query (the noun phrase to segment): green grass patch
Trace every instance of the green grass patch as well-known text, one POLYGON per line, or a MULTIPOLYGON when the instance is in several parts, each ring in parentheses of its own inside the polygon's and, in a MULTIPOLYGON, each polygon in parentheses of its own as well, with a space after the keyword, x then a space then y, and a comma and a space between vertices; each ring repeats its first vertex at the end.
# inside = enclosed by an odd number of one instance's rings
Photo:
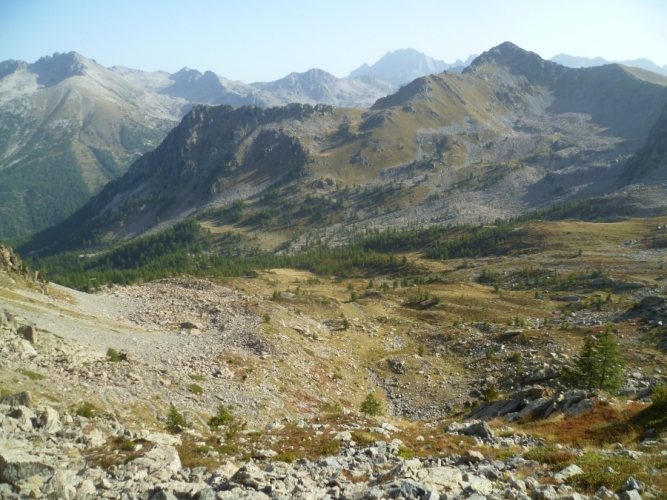
POLYGON ((641 461, 626 456, 607 456, 596 453, 589 453, 562 464, 557 464, 557 468, 563 468, 573 462, 584 470, 584 474, 574 476, 566 482, 571 485, 590 492, 594 492, 602 486, 617 492, 629 477, 643 481, 648 484, 652 484, 650 469, 641 461), (610 466, 615 472, 611 473, 603 471, 610 466))
POLYGON ((300 455, 294 452, 284 452, 277 455, 273 458, 273 461, 280 462, 292 463, 293 462, 300 458, 300 455))
POLYGON ((416 456, 416 452, 413 450, 409 448, 405 447, 401 447, 397 453, 396 452, 396 456, 405 459, 403 460, 408 460, 413 458, 416 456))
POLYGON ((191 392, 196 395, 200 395, 203 394, 203 388, 197 384, 191 384, 187 386, 190 391, 191 392))
POLYGON ((41 374, 29 370, 23 369, 19 369, 16 371, 22 374, 32 380, 41 380, 45 379, 45 376, 41 374))
POLYGON ((238 451, 238 446, 233 444, 223 444, 225 445, 221 445, 218 449, 219 453, 230 456, 236 454, 238 451))
POLYGON ((317 450, 320 455, 336 455, 340 452, 341 446, 340 440, 330 440, 323 443, 317 450))
POLYGON ((352 437, 354 441, 358 444, 362 446, 366 446, 375 443, 375 442, 383 439, 381 436, 375 433, 358 431, 352 433, 352 437))

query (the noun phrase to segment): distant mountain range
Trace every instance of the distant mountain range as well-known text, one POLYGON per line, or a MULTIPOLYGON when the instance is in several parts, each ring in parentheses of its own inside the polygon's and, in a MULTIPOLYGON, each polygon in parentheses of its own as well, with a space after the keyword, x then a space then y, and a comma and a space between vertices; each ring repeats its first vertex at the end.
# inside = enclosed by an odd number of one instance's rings
MULTIPOLYGON (((75 52, 44 57, 32 64, 11 60, 0 63, 0 238, 13 238, 33 232, 61 221, 82 206, 107 183, 125 173, 130 165, 144 154, 156 148, 174 126, 195 104, 230 105, 237 108, 247 105, 269 108, 294 103, 314 105, 325 104, 340 108, 380 108, 430 90, 419 81, 424 75, 437 74, 446 76, 468 71, 471 65, 482 60, 473 56, 450 64, 436 60, 413 49, 390 51, 373 65, 364 64, 342 80, 322 70, 312 69, 303 73, 294 73, 274 82, 246 83, 227 79, 212 72, 185 68, 173 74, 163 71, 149 72, 121 67, 106 68, 75 52)), ((643 81, 663 85, 660 74, 630 68, 628 72, 643 81)), ((538 97, 510 94, 500 86, 497 92, 505 106, 507 99, 534 99, 538 97)), ((489 110, 467 106, 454 112, 474 117, 489 110)), ((432 110, 443 119, 424 121, 437 129, 452 110, 432 110)), ((625 126, 640 130, 644 138, 651 124, 628 122, 625 126)), ((607 112, 609 120, 622 116, 613 105, 607 112)), ((362 112, 341 111, 337 115, 353 117, 362 112)), ((449 98, 464 99, 454 91, 449 98)), ((409 99, 402 106, 413 109, 409 99)), ((340 137, 348 137, 342 126, 340 137)), ((461 82, 451 80, 454 89, 461 82)), ((378 115, 378 120, 389 119, 383 115, 378 115)))
POLYGON ((550 59, 553 62, 572 68, 583 68, 599 66, 607 64, 615 63, 638 68, 653 72, 667 76, 667 65, 661 67, 648 59, 642 58, 632 60, 616 61, 609 61, 600 57, 590 58, 574 56, 564 54, 560 54, 550 59))
POLYGON ((667 78, 643 70, 612 64, 600 67, 573 69, 551 62, 508 42, 481 54, 460 74, 446 72, 420 77, 365 110, 293 104, 277 108, 196 105, 157 148, 138 159, 123 176, 109 183, 71 218, 34 236, 20 251, 51 253, 69 249, 101 248, 109 238, 137 236, 162 229, 195 214, 219 217, 221 226, 255 231, 258 236, 274 229, 295 235, 300 223, 313 232, 304 238, 326 238, 330 226, 353 227, 361 220, 372 228, 396 228, 423 221, 480 223, 572 201, 613 194, 626 179, 646 178, 642 157, 657 159, 649 172, 661 172, 665 110, 667 106, 667 78), (640 149, 638 169, 625 161, 640 149), (236 216, 230 212, 239 200, 236 216))
POLYGON ((236 107, 247 105, 256 105, 264 108, 283 105, 295 102, 306 104, 315 104, 322 103, 340 107, 368 107, 379 98, 397 90, 397 85, 389 81, 378 78, 364 77, 340 79, 320 69, 312 69, 303 73, 292 73, 282 79, 272 82, 247 84, 240 81, 233 81, 209 71, 202 73, 197 70, 186 68, 172 74, 163 71, 149 72, 115 66, 110 71, 127 80, 152 92, 193 103, 218 104, 227 104, 236 107))
MULTIPOLYGON (((33 63, 11 60, 0 63, 0 237, 16 237, 58 222, 81 206, 106 183, 124 173, 131 163, 144 153, 156 147, 174 125, 197 103, 238 106, 253 105, 266 108, 293 103, 314 104, 323 103, 338 107, 371 107, 376 100, 396 91, 405 78, 386 79, 369 74, 340 79, 322 70, 313 69, 303 73, 293 73, 277 81, 248 84, 227 79, 212 72, 185 68, 173 74, 163 71, 149 72, 117 66, 108 69, 75 52, 44 57, 33 63)), ((381 61, 388 75, 406 75, 421 76, 441 67, 422 63, 433 59, 409 49, 413 59, 387 56, 381 61)))

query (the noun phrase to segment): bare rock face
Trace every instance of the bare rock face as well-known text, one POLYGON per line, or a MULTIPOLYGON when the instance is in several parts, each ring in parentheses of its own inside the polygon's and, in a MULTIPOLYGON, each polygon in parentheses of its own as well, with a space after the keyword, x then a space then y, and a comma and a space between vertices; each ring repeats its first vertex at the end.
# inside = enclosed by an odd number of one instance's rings
POLYGON ((18 333, 26 340, 33 344, 36 342, 37 334, 36 327, 28 325, 23 325, 18 329, 18 333))
POLYGON ((3 273, 17 275, 29 282, 40 285, 45 285, 46 281, 42 275, 38 272, 30 272, 28 268, 19 256, 15 253, 11 247, 4 245, 0 243, 0 273, 3 273))
POLYGON ((664 179, 664 173, 667 166, 667 105, 663 110, 660 118, 655 124, 652 129, 644 147, 637 151, 627 162, 622 173, 619 178, 619 183, 622 185, 638 182, 645 181, 649 178, 655 181, 664 179))
POLYGON ((54 468, 41 462, 38 458, 23 452, 14 450, 3 450, 0 454, 0 482, 8 483, 12 485, 36 475, 47 477, 51 477, 54 472, 54 468))
POLYGON ((23 391, 23 392, 7 396, 0 401, 0 405, 1 404, 12 406, 24 406, 31 409, 34 405, 31 393, 27 391, 23 391))
POLYGON ((27 270, 20 258, 14 253, 11 247, 5 246, 0 244, 0 270, 6 272, 14 272, 18 273, 22 275, 26 273, 27 270))

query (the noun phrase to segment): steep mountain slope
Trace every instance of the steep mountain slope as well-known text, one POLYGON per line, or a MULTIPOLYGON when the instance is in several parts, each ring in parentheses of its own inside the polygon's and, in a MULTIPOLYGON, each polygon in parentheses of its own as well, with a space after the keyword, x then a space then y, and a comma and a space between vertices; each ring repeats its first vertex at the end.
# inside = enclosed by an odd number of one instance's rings
POLYGON ((157 145, 178 118, 183 102, 157 95, 127 81, 89 59, 74 53, 42 58, 32 65, 11 60, 1 64, 0 73, 0 236, 10 237, 33 231, 58 222, 81 206, 107 182, 121 175, 134 160, 157 145))
POLYGON ((649 71, 667 76, 667 65, 663 66, 658 65, 648 59, 642 58, 632 60, 616 61, 608 61, 601 57, 591 58, 575 56, 571 56, 566 54, 560 54, 550 59, 553 62, 572 68, 580 68, 600 66, 613 63, 616 63, 649 71))
POLYGON ((334 112, 330 106, 319 105, 314 108, 308 105, 292 104, 287 106, 265 109, 251 105, 237 109, 224 105, 215 107, 204 105, 195 106, 171 132, 159 147, 136 161, 125 175, 110 183, 78 212, 62 223, 39 234, 37 239, 51 248, 82 245, 83 239, 100 241, 106 236, 120 234, 132 236, 143 233, 162 221, 182 217, 207 203, 224 203, 260 192, 275 181, 299 178, 307 171, 309 153, 298 138, 298 132, 319 122, 331 119, 334 112))
POLYGON ((120 67, 106 69, 93 61, 73 52, 43 58, 33 64, 11 60, 0 63, 0 237, 14 237, 40 229, 58 222, 80 207, 108 181, 121 175, 132 161, 159 144, 169 130, 195 103, 226 104, 234 106, 255 105, 266 108, 297 102, 315 104, 322 102, 344 107, 368 107, 377 99, 396 90, 395 84, 376 78, 364 78, 340 80, 321 70, 314 70, 301 74, 294 73, 276 82, 251 85, 221 77, 209 71, 204 73, 186 68, 174 74, 159 71, 151 73, 120 67))
POLYGON ((248 218, 223 225, 244 228, 260 227, 266 232, 278 231, 278 243, 306 230, 294 248, 299 248, 313 237, 343 241, 360 218, 376 228, 398 227, 418 223, 475 222, 516 215, 539 207, 611 193, 623 162, 645 143, 649 131, 667 103, 667 89, 619 65, 573 70, 545 60, 508 42, 482 54, 460 75, 447 72, 419 78, 392 95, 378 100, 369 111, 295 105, 280 109, 195 107, 158 149, 136 162, 126 176, 110 185, 69 222, 41 235, 20 251, 66 248, 115 236, 131 236, 168 225, 204 207, 219 207, 241 198, 251 203, 248 218), (312 204, 316 192, 318 209, 295 210, 300 202, 312 204), (345 185, 365 187, 350 194, 339 191, 345 185), (260 194, 271 187, 278 190, 267 199, 260 194))
POLYGON ((455 68, 458 73, 472 61, 477 56, 471 56, 465 61, 458 60, 451 64, 430 57, 413 49, 399 49, 399 50, 387 52, 380 60, 370 66, 366 63, 350 73, 349 78, 357 78, 363 76, 370 76, 387 80, 397 85, 403 85, 423 76, 438 73, 455 68))
POLYGON ((665 106, 659 119, 652 128, 648 138, 646 144, 633 155, 626 163, 624 169, 619 177, 619 183, 624 186, 635 182, 650 183, 664 183, 667 173, 667 106, 665 106))

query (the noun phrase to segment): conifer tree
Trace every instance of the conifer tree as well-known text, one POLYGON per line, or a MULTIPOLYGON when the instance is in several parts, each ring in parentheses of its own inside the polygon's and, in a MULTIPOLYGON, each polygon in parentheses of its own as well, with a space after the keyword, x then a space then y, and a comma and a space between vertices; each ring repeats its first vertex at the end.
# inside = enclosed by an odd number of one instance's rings
POLYGON ((590 391, 595 387, 599 378, 596 350, 596 346, 597 340, 593 337, 586 337, 582 348, 574 360, 574 370, 566 372, 565 377, 566 382, 570 385, 584 387, 590 391))
POLYGON ((598 388, 616 392, 620 387, 622 382, 622 371, 625 361, 618 349, 618 347, 611 331, 611 325, 608 325, 604 332, 597 343, 597 359, 599 366, 599 381, 598 388))
POLYGON ((609 324, 599 339, 591 336, 585 339, 582 348, 574 360, 574 369, 566 372, 564 376, 564 381, 571 386, 583 387, 590 391, 595 388, 601 390, 616 391, 622 383, 622 371, 625 361, 619 350, 609 324))

